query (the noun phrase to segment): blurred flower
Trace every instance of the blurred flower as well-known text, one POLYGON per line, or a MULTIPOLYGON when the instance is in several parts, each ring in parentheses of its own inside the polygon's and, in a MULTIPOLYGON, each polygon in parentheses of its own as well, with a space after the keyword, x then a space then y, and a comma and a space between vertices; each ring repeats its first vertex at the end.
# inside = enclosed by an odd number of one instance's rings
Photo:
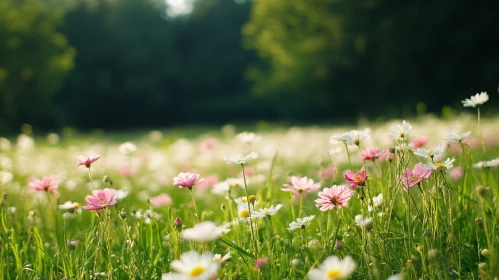
POLYGON ((151 142, 158 142, 162 140, 163 136, 161 132, 157 130, 154 130, 149 132, 148 137, 151 142))
POLYGON ((489 99, 487 92, 482 92, 480 93, 475 94, 477 95, 472 96, 468 99, 463 100, 462 102, 464 107, 471 107, 475 108, 476 106, 481 105, 488 101, 489 99))
POLYGON ((332 136, 330 142, 333 143, 336 141, 342 142, 346 144, 360 146, 361 142, 369 138, 370 137, 367 128, 365 131, 361 131, 353 130, 349 132, 332 136))
POLYGON ((307 217, 301 218, 297 218, 296 221, 291 222, 289 225, 288 231, 289 230, 304 229, 305 227, 309 225, 314 218, 316 216, 312 215, 307 217))
POLYGON ((122 165, 118 167, 117 170, 120 175, 126 178, 132 177, 136 175, 136 171, 130 167, 129 167, 125 165, 122 165))
POLYGON ((370 205, 368 205, 368 211, 371 212, 376 208, 380 206, 382 203, 383 197, 382 193, 381 193, 376 196, 372 198, 372 206, 370 205))
POLYGON ((229 252, 222 257, 221 254, 215 254, 212 260, 212 261, 217 263, 221 263, 229 259, 230 258, 231 258, 230 252, 229 252))
POLYGON ((116 190, 115 194, 114 199, 119 200, 121 200, 127 197, 129 193, 128 191, 124 190, 119 189, 121 190, 116 190))
POLYGON ((155 207, 169 206, 172 205, 173 201, 171 197, 167 194, 160 194, 160 195, 150 198, 149 200, 152 206, 155 207))
POLYGON ((437 155, 441 154, 444 152, 445 148, 439 145, 431 149, 426 149, 418 148, 416 151, 412 152, 416 155, 426 158, 428 157, 433 158, 437 155))
POLYGON ((269 217, 274 215, 277 214, 277 213, 282 206, 282 204, 279 204, 275 206, 273 205, 268 208, 265 208, 254 211, 251 213, 253 217, 261 218, 265 217, 269 217))
POLYGON ((242 132, 237 135, 238 140, 246 144, 250 144, 252 143, 260 140, 260 136, 256 135, 255 133, 249 132, 242 132))
POLYGON ((410 144, 413 149, 415 149, 423 147, 428 141, 429 140, 428 137, 423 136, 418 138, 417 138, 411 141, 411 144, 410 144))
POLYGON ((130 142, 125 142, 119 146, 119 149, 120 153, 125 154, 130 154, 136 151, 136 145, 130 142))
POLYGON ((193 185, 204 180, 203 178, 200 178, 200 175, 196 173, 184 172, 180 172, 173 180, 173 185, 177 186, 180 188, 192 188, 193 185))
POLYGON ((451 170, 449 174, 453 180, 457 181, 458 180, 463 176, 464 172, 464 168, 462 167, 456 167, 451 170))
POLYGON ((259 269, 266 265, 267 265, 268 262, 266 258, 260 258, 255 260, 255 266, 259 269))
POLYGON ((406 172, 402 172, 402 177, 400 178, 399 179, 403 186, 404 186, 404 190, 408 191, 411 187, 412 188, 417 185, 422 181, 430 177, 432 173, 432 171, 425 168, 425 166, 421 163, 417 163, 412 171, 409 167, 404 171, 406 172))
POLYGON ((12 182, 13 178, 13 174, 7 171, 0 171, 0 184, 6 184, 12 182))
POLYGON ((388 277, 387 280, 403 280, 404 278, 404 274, 400 273, 396 274, 395 274, 388 277))
POLYGON ((172 280, 187 279, 204 280, 208 280, 215 276, 221 264, 218 262, 213 262, 214 255, 209 252, 205 252, 201 254, 195 251, 188 251, 190 252, 185 252, 181 255, 180 260, 175 260, 171 263, 170 267, 179 273, 174 273, 172 272, 162 275, 162 280, 172 280))
POLYGON ((361 214, 355 216, 355 221, 357 225, 362 227, 366 227, 371 224, 372 224, 373 220, 371 217, 368 217, 364 218, 363 215, 359 215, 361 214))
POLYGON ((20 134, 17 138, 17 149, 19 149, 21 151, 27 151, 33 149, 35 145, 35 143, 34 139, 29 136, 25 134, 20 134))
POLYGON ((355 192, 349 186, 343 185, 337 186, 335 185, 330 188, 324 188, 323 191, 319 192, 318 195, 320 198, 315 200, 316 206, 320 207, 320 211, 326 211, 332 209, 336 207, 340 208, 346 205, 355 192))
POLYGON ((248 160, 252 159, 256 159, 258 156, 259 155, 255 152, 252 152, 246 156, 242 157, 241 155, 238 155, 234 157, 223 157, 224 160, 231 163, 238 164, 245 164, 248 160))
POLYGON ((242 188, 244 185, 244 180, 241 178, 229 178, 225 180, 226 181, 216 183, 213 187, 212 192, 216 194, 224 195, 228 192, 238 188, 242 188))
POLYGON ((54 145, 58 143, 59 141, 59 136, 57 134, 53 133, 49 133, 47 136, 47 140, 49 144, 54 145))
POLYGON ((296 192, 300 193, 314 191, 320 188, 321 184, 319 183, 313 183, 315 182, 307 177, 305 177, 299 178, 295 176, 293 176, 288 180, 292 183, 290 184, 282 184, 287 188, 281 188, 282 191, 289 192, 296 192))
POLYGON ((335 176, 336 176, 338 169, 333 166, 328 166, 319 170, 317 175, 320 180, 323 180, 332 178, 335 176))
POLYGON ((86 210, 99 210, 107 207, 108 206, 115 205, 118 201, 114 199, 116 191, 117 190, 106 188, 103 190, 93 190, 92 193, 94 195, 87 195, 85 199, 88 203, 88 204, 84 206, 85 211, 86 210))
POLYGON ((72 213, 81 213, 81 204, 80 204, 76 202, 66 201, 64 204, 60 205, 58 205, 58 208, 62 210, 65 210, 72 213))
POLYGON ((213 186, 219 181, 218 176, 214 175, 206 177, 205 177, 203 181, 198 182, 197 187, 198 190, 201 191, 205 190, 212 187, 213 186))
POLYGON ((1 137, 0 138, 0 151, 9 151, 11 147, 11 144, 9 140, 5 138, 1 137))
POLYGON ((215 148, 219 143, 218 139, 216 138, 210 138, 201 142, 201 147, 202 149, 208 151, 206 150, 211 150, 215 148))
POLYGON ((473 167, 476 168, 483 168, 498 167, 499 165, 499 158, 494 159, 489 161, 483 161, 473 164, 473 167))
POLYGON ((363 160, 373 160, 373 161, 378 158, 380 154, 379 149, 378 147, 372 148, 374 149, 368 148, 366 149, 361 153, 363 160))
POLYGON ((388 134, 392 137, 391 138, 397 141, 402 141, 406 140, 408 135, 409 135, 412 130, 412 126, 407 122, 405 120, 401 123, 403 124, 399 124, 393 127, 388 134))
POLYGON ((30 188, 31 186, 31 191, 36 192, 43 191, 50 192, 57 195, 58 191, 57 190, 59 185, 59 181, 55 180, 56 179, 52 176, 46 176, 41 179, 37 179, 31 180, 29 183, 30 188))
POLYGON ((77 157, 78 162, 77 167, 81 165, 83 165, 87 167, 88 168, 90 168, 92 163, 96 162, 100 157, 100 155, 90 156, 87 158, 82 155, 81 155, 77 157))
POLYGON ((195 225, 191 228, 184 229, 182 232, 182 237, 187 240, 190 240, 200 242, 210 242, 215 240, 219 238, 222 234, 220 228, 216 226, 216 224, 210 221, 205 221, 195 225))
POLYGON ((326 258, 322 264, 317 268, 311 269, 307 274, 310 280, 333 280, 347 278, 354 272, 357 265, 355 261, 349 256, 347 256, 342 260, 336 256, 331 256, 326 258))
POLYGON ((424 163, 424 168, 428 170, 438 170, 440 171, 449 169, 453 167, 452 163, 456 160, 453 158, 449 158, 442 162, 436 162, 438 163, 429 162, 425 164, 424 163))
POLYGON ((447 137, 442 139, 449 141, 450 142, 459 143, 469 136, 471 133, 471 131, 468 131, 462 134, 460 134, 453 132, 449 133, 447 137))
POLYGON ((392 153, 388 151, 384 150, 382 151, 381 151, 378 158, 379 162, 389 161, 390 162, 395 158, 395 154, 392 153))
POLYGON ((359 186, 364 186, 365 184, 366 179, 368 178, 364 169, 361 172, 355 173, 351 171, 345 172, 344 177, 345 178, 347 183, 351 185, 349 186, 353 189, 359 186))

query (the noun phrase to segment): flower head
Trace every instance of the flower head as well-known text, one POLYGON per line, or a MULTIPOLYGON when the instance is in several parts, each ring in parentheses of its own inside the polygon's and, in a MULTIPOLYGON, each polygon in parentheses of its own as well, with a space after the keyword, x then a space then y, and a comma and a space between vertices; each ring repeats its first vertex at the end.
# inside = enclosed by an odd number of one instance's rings
POLYGON ((319 192, 318 195, 320 198, 315 200, 316 206, 319 207, 321 211, 326 211, 332 209, 336 207, 340 208, 346 205, 355 192, 349 186, 343 185, 337 186, 335 185, 330 188, 324 188, 323 191, 319 192))
POLYGON ((320 169, 317 174, 318 178, 322 180, 332 178, 336 176, 338 169, 333 166, 327 166, 327 167, 320 169))
POLYGON ((362 172, 355 173, 351 171, 345 172, 344 176, 346 180, 347 183, 351 185, 349 186, 353 189, 359 186, 364 186, 365 184, 366 179, 368 178, 366 174, 365 170, 360 171, 362 172))
POLYGON ((397 125, 390 130, 389 135, 390 135, 392 139, 399 141, 403 141, 407 139, 407 137, 412 130, 412 126, 407 122, 404 120, 402 123, 397 125))
POLYGON ((246 144, 250 144, 259 140, 260 140, 260 136, 256 135, 255 133, 249 132, 242 132, 237 135, 238 140, 246 144))
POLYGON ((59 185, 59 181, 55 180, 56 179, 52 176, 46 176, 41 179, 35 179, 29 182, 29 186, 31 187, 31 191, 35 192, 46 191, 44 192, 49 192, 55 194, 59 193, 58 192, 57 190, 59 185))
POLYGON ((432 158, 433 158, 437 155, 441 154, 444 152, 445 148, 439 145, 431 149, 425 149, 419 148, 413 153, 416 155, 427 158, 427 157, 432 158))
POLYGON ((181 172, 173 179, 173 183, 174 185, 179 187, 180 188, 192 188, 193 185, 204 180, 203 178, 200 178, 200 175, 196 173, 185 172, 181 172))
POLYGON ((428 141, 429 140, 428 137, 423 136, 418 138, 417 138, 411 141, 411 144, 410 144, 413 149, 415 149, 423 147, 428 141))
POLYGON ((223 262, 231 258, 230 252, 229 252, 222 257, 222 255, 220 254, 215 254, 212 260, 214 262, 222 263, 223 262))
POLYGON ((308 276, 310 280, 330 280, 343 279, 349 277, 355 270, 357 264, 350 256, 346 256, 343 260, 336 256, 331 256, 326 258, 322 264, 317 268, 312 269, 308 272, 308 276))
POLYGON ((170 206, 173 202, 172 198, 167 194, 160 194, 160 195, 150 198, 149 201, 152 206, 156 208, 159 207, 166 206, 170 206))
POLYGON ((453 167, 452 163, 456 160, 453 158, 449 158, 442 162, 436 162, 438 163, 429 162, 425 164, 424 163, 424 168, 428 170, 436 170, 441 171, 449 169, 453 167))
POLYGON ((297 218, 296 221, 291 222, 289 225, 288 231, 289 230, 304 229, 305 227, 309 225, 314 218, 316 216, 312 215, 307 217, 301 218, 297 218))
POLYGON ((498 167, 499 165, 499 158, 494 159, 489 161, 483 161, 473 164, 473 167, 476 168, 483 168, 498 167))
POLYGON ((268 208, 266 208, 260 209, 256 211, 252 211, 251 216, 260 218, 273 216, 273 215, 277 214, 277 213, 282 206, 282 204, 279 204, 275 206, 273 205, 268 208))
POLYGON ((58 208, 62 210, 65 210, 71 213, 80 213, 81 211, 81 206, 80 204, 76 202, 66 201, 64 204, 60 205, 58 205, 58 208))
POLYGON ((313 191, 319 189, 321 185, 320 183, 316 183, 311 179, 307 177, 297 178, 299 177, 293 176, 288 180, 292 183, 290 184, 284 184, 285 188, 281 188, 282 191, 289 192, 296 192, 300 193, 313 191))
POLYGON ((255 262, 255 266, 259 269, 264 266, 267 265, 268 262, 266 258, 258 258, 260 259, 256 259, 255 262))
POLYGON ((417 185, 422 181, 425 179, 429 178, 431 176, 432 172, 431 170, 425 169, 425 166, 421 163, 417 163, 412 171, 410 168, 407 168, 405 172, 402 173, 402 177, 400 178, 399 179, 404 187, 404 190, 408 191, 407 190, 417 185))
POLYGON ((119 149, 120 153, 125 154, 130 154, 136 151, 136 145, 131 142, 125 142, 119 146, 119 149))
POLYGON ((477 95, 472 96, 468 99, 463 100, 462 102, 464 107, 471 107, 475 108, 476 106, 481 105, 488 101, 489 99, 487 92, 482 92, 480 93, 475 94, 477 95))
POLYGON ((184 229, 182 232, 182 237, 187 240, 190 240, 200 242, 210 242, 215 240, 219 238, 222 234, 221 228, 216 226, 216 224, 210 221, 205 221, 195 225, 191 228, 184 229))
POLYGON ((114 205, 118 202, 115 198, 115 196, 116 190, 112 189, 106 188, 103 190, 93 190, 92 193, 94 195, 87 195, 85 199, 88 203, 88 204, 84 206, 85 211, 86 210, 99 210, 107 207, 108 206, 114 205))
POLYGON ((464 172, 464 168, 462 167, 455 167, 457 168, 453 168, 450 172, 450 176, 453 180, 457 181, 463 176, 464 172))
POLYGON ((460 143, 467 137, 471 134, 471 131, 467 131, 467 132, 461 134, 453 132, 449 133, 447 137, 442 139, 449 141, 448 142, 460 143))
POLYGON ((238 156, 232 157, 223 157, 224 160, 231 163, 238 164, 245 164, 248 160, 252 159, 256 159, 258 156, 259 155, 255 152, 252 152, 246 156, 236 155, 238 156))
POLYGON ((100 157, 100 155, 89 156, 88 158, 82 155, 81 155, 77 157, 78 162, 77 167, 81 165, 83 165, 87 167, 88 168, 90 168, 92 163, 96 162, 100 157))
POLYGON ((186 279, 205 280, 211 279, 214 275, 215 276, 221 264, 220 262, 213 262, 214 255, 209 252, 205 252, 201 254, 195 251, 190 251, 182 254, 179 260, 175 260, 171 263, 170 267, 179 273, 174 273, 172 272, 162 275, 162 280, 186 279))
POLYGON ((371 225, 372 225, 373 221, 374 220, 370 217, 368 217, 364 218, 363 215, 360 214, 355 216, 355 221, 358 226, 363 227, 367 227, 371 225))
POLYGON ((376 147, 372 149, 370 148, 365 149, 361 154, 362 154, 362 159, 365 160, 373 160, 373 161, 379 157, 380 153, 379 149, 380 148, 376 147))

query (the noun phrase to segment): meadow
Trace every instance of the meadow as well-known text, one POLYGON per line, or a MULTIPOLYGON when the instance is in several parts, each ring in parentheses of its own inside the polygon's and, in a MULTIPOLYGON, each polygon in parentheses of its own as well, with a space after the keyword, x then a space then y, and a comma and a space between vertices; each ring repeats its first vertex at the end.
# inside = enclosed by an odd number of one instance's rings
POLYGON ((443 119, 429 115, 407 120, 392 120, 381 123, 359 122, 358 126, 313 127, 265 127, 246 132, 231 124, 212 130, 169 130, 127 134, 100 133, 80 135, 68 128, 59 134, 33 135, 28 126, 16 139, 0 138, 0 189, 3 195, 0 210, 0 279, 369 279, 499 279, 499 200, 499 116, 480 116, 480 106, 488 106, 483 92, 463 101, 462 114, 443 119))

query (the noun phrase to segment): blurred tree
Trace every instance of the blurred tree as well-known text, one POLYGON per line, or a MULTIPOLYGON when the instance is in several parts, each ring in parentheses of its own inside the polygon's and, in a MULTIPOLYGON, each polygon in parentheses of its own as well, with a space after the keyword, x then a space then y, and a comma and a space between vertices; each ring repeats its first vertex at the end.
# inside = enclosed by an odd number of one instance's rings
POLYGON ((57 25, 61 22, 63 15, 63 7, 56 1, 30 0, 1 0, 0 6, 0 131, 19 128, 22 123, 31 123, 37 125, 49 122, 57 123, 60 111, 51 102, 57 93, 68 72, 73 68, 74 49, 70 47, 64 35, 57 31, 57 25))

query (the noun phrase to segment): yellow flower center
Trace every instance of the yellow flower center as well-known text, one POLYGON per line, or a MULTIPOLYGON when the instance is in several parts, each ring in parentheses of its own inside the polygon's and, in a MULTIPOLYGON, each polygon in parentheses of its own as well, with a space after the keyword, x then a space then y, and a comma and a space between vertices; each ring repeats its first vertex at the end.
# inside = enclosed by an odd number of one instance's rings
POLYGON ((404 131, 399 131, 399 138, 404 138, 404 135, 405 137, 404 131))
POLYGON ((196 266, 198 267, 193 268, 189 274, 189 276, 194 277, 196 277, 203 273, 205 271, 205 267, 201 266, 196 266))
POLYGON ((71 206, 72 209, 76 209, 80 207, 80 204, 76 202, 74 202, 71 206))
POLYGON ((434 152, 431 148, 430 150, 429 148, 428 153, 430 155, 434 154, 434 152))
POLYGON ((360 141, 361 140, 357 139, 355 141, 354 139, 354 144, 358 146, 360 145, 360 141))
POLYGON ((336 277, 337 277, 341 274, 341 270, 337 269, 332 269, 334 270, 330 270, 327 275, 328 277, 328 279, 336 279, 336 277))
POLYGON ((439 162, 434 165, 436 166, 438 170, 442 170, 446 169, 445 165, 443 163, 439 162))
POLYGON ((421 178, 418 176, 413 176, 412 178, 411 176, 410 182, 412 183, 416 182, 421 178))
POLYGON ((104 205, 108 203, 107 202, 106 200, 100 200, 99 203, 100 205, 104 205))
POLYGON ((235 183, 233 184, 229 184, 229 188, 231 189, 239 187, 239 183, 235 183))
POLYGON ((240 217, 245 218, 249 217, 249 210, 245 209, 241 211, 240 216, 240 217))
POLYGON ((270 215, 270 210, 265 210, 264 213, 266 215, 270 215))
POLYGON ((358 175, 355 176, 355 181, 356 183, 360 183, 362 180, 362 178, 358 175))

